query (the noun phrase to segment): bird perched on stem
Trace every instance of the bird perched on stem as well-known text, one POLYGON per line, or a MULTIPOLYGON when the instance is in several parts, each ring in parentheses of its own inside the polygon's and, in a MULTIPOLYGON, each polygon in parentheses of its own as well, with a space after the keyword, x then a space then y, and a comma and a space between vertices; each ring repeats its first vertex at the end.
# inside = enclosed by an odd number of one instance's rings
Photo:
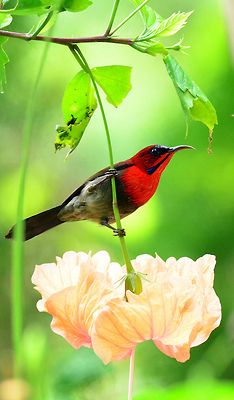
MULTIPOLYGON (((25 240, 28 240, 60 224, 70 221, 90 220, 112 229, 116 235, 124 235, 124 231, 119 231, 110 225, 115 221, 113 212, 112 197, 111 178, 115 176, 118 205, 120 217, 124 218, 146 203, 154 194, 158 186, 160 178, 162 173, 174 154, 180 150, 193 148, 190 146, 184 145, 173 147, 169 147, 158 145, 151 145, 141 150, 128 160, 120 162, 114 165, 114 169, 106 168, 98 172, 87 180, 76 190, 60 205, 28 218, 24 221, 25 225, 25 240)), ((12 239, 14 227, 6 235, 6 239, 12 239)))

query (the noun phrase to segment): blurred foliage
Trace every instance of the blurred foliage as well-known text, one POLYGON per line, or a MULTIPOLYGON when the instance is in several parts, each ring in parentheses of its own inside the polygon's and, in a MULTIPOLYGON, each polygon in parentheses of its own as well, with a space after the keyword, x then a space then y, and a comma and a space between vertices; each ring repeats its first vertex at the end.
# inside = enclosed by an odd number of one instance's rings
MULTIPOLYGON (((153 143, 168 145, 191 144, 198 151, 178 154, 163 175, 157 195, 147 204, 122 222, 128 233, 127 240, 132 259, 141 253, 159 254, 162 258, 187 256, 196 258, 205 253, 217 255, 215 286, 223 307, 222 325, 214 332, 206 343, 192 350, 190 362, 180 364, 160 353, 151 342, 137 348, 136 363, 135 393, 142 393, 149 388, 154 388, 150 395, 136 396, 136 400, 186 398, 200 399, 229 399, 234 389, 228 382, 234 378, 234 324, 233 301, 234 266, 233 232, 234 203, 233 168, 233 92, 231 83, 233 75, 224 5, 217 0, 178 1, 154 2, 160 15, 169 15, 176 9, 195 10, 186 29, 186 44, 192 45, 188 56, 180 55, 178 60, 212 101, 218 113, 219 124, 214 130, 213 155, 207 155, 208 142, 205 126, 190 122, 188 136, 185 138, 185 122, 178 99, 161 60, 137 52, 126 46, 103 44, 89 44, 81 46, 91 66, 120 64, 133 66, 132 75, 133 89, 118 110, 105 103, 113 140, 115 161, 126 159, 141 148, 153 143)), ((128 362, 114 363, 112 370, 102 366, 90 350, 74 350, 61 338, 49 331, 49 316, 37 312, 35 306, 38 295, 33 291, 30 279, 35 264, 52 261, 67 250, 88 251, 108 250, 113 260, 122 261, 118 241, 105 229, 88 222, 61 225, 25 244, 25 333, 23 349, 25 353, 25 377, 36 394, 32 398, 44 398, 50 400, 65 399, 116 399, 126 394, 128 362), (66 387, 70 394, 62 397, 66 387)), ((27 182, 25 217, 58 204, 92 173, 108 164, 107 146, 100 114, 96 111, 77 150, 64 163, 65 152, 54 154, 54 126, 62 118, 61 103, 64 89, 73 76, 78 72, 76 63, 63 46, 51 45, 46 69, 43 75, 34 122, 34 128, 27 182)), ((4 46, 12 62, 6 65, 8 85, 5 95, 0 97, 1 155, 0 159, 1 255, 1 279, 2 307, 0 315, 1 337, 0 370, 2 381, 11 377, 10 322, 10 282, 11 244, 2 237, 15 220, 16 196, 18 188, 18 170, 23 120, 28 97, 42 49, 41 43, 25 43, 12 38, 4 46)), ((58 18, 55 35, 70 36, 75 32, 80 36, 95 35, 105 30, 112 5, 94 1, 92 6, 78 15, 70 14, 58 18)), ((120 33, 125 37, 131 32, 138 33, 142 22, 137 15, 120 33)), ((26 32, 37 19, 28 25, 28 19, 16 16, 11 29, 26 32)), ((124 1, 117 15, 117 23, 133 8, 124 1)))
POLYGON ((194 400, 232 400, 234 391, 234 385, 228 382, 224 382, 222 383, 209 381, 199 382, 189 382, 185 385, 178 385, 171 387, 170 391, 162 391, 154 390, 150 391, 138 396, 134 397, 134 400, 156 400, 160 398, 160 400, 176 400, 179 398, 182 400, 190 400, 191 398, 194 400))

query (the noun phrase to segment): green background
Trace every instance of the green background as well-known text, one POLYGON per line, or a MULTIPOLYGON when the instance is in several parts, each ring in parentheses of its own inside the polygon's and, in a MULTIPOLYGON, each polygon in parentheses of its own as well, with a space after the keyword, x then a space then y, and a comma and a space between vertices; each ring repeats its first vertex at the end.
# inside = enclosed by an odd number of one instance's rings
MULTIPOLYGON (((142 54, 126 46, 98 43, 81 45, 91 67, 115 64, 132 65, 132 90, 118 110, 105 102, 105 107, 110 127, 116 161, 127 159, 140 149, 150 144, 176 145, 187 144, 194 146, 197 151, 177 153, 164 173, 157 194, 144 206, 122 222, 128 233, 127 241, 131 258, 144 253, 158 253, 162 258, 187 256, 195 259, 206 253, 215 254, 217 258, 215 289, 222 303, 223 315, 221 326, 213 333, 207 342, 191 351, 191 358, 186 364, 180 364, 160 353, 152 343, 144 343, 137 348, 135 382, 136 400, 161 399, 232 399, 234 392, 232 381, 234 374, 234 316, 233 309, 234 259, 233 236, 234 198, 233 173, 234 169, 233 146, 233 77, 228 20, 228 2, 192 0, 151 2, 165 18, 175 11, 195 11, 182 33, 185 37, 184 43, 191 45, 187 55, 175 54, 180 63, 206 94, 217 109, 219 124, 214 132, 213 155, 208 155, 208 131, 201 123, 190 122, 187 138, 184 116, 177 96, 161 58, 142 54)), ((26 243, 25 248, 24 299, 24 342, 22 346, 24 361, 24 374, 31 387, 30 399, 125 399, 127 390, 128 361, 118 362, 106 367, 87 349, 75 351, 62 339, 49 330, 50 316, 38 313, 35 306, 38 296, 31 283, 31 277, 35 264, 55 261, 55 256, 70 250, 95 252, 104 249, 110 252, 112 260, 122 261, 118 240, 107 230, 89 222, 81 222, 62 225, 26 243)), ((78 71, 77 63, 65 47, 52 44, 40 84, 34 116, 26 192, 25 217, 58 204, 90 175, 108 164, 107 144, 99 109, 95 112, 78 148, 65 160, 66 151, 54 152, 55 125, 63 123, 61 105, 62 95, 67 84, 78 71)), ((37 70, 44 44, 35 42, 27 43, 11 38, 5 47, 11 60, 7 67, 8 84, 5 94, 0 96, 0 118, 1 148, 0 165, 1 293, 2 297, 0 318, 1 334, 0 372, 2 381, 11 377, 10 304, 11 300, 10 275, 12 243, 4 239, 4 234, 15 221, 22 133, 28 98, 37 70)), ((93 6, 80 14, 63 13, 59 15, 54 36, 89 36, 101 33, 105 30, 111 9, 111 2, 94 0, 93 6)), ((123 37, 135 35, 141 30, 141 18, 136 16, 118 33, 123 37)), ((27 33, 34 20, 17 16, 10 29, 27 33)), ((130 2, 122 1, 115 22, 121 21, 132 9, 130 2)))

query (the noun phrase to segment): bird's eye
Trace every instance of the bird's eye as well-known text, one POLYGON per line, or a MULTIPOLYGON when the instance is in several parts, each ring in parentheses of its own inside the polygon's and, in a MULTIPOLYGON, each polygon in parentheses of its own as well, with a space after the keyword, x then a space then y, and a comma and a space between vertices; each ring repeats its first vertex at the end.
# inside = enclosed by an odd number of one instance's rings
POLYGON ((152 149, 151 148, 151 152, 150 150, 151 154, 152 154, 156 156, 159 156, 160 154, 160 149, 155 147, 152 149))
POLYGON ((168 151, 168 147, 164 146, 156 146, 152 148, 150 152, 152 154, 155 156, 160 156, 167 153, 168 151))

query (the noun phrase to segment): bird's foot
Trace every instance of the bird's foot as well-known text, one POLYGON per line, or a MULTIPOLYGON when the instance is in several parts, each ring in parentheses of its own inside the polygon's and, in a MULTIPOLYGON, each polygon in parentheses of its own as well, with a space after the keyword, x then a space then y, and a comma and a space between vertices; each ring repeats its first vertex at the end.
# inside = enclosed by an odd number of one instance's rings
POLYGON ((126 236, 126 234, 125 229, 113 229, 113 235, 115 236, 122 237, 126 236))
POLYGON ((110 176, 116 177, 118 175, 118 171, 116 169, 112 168, 111 168, 105 172, 105 175, 110 176))

